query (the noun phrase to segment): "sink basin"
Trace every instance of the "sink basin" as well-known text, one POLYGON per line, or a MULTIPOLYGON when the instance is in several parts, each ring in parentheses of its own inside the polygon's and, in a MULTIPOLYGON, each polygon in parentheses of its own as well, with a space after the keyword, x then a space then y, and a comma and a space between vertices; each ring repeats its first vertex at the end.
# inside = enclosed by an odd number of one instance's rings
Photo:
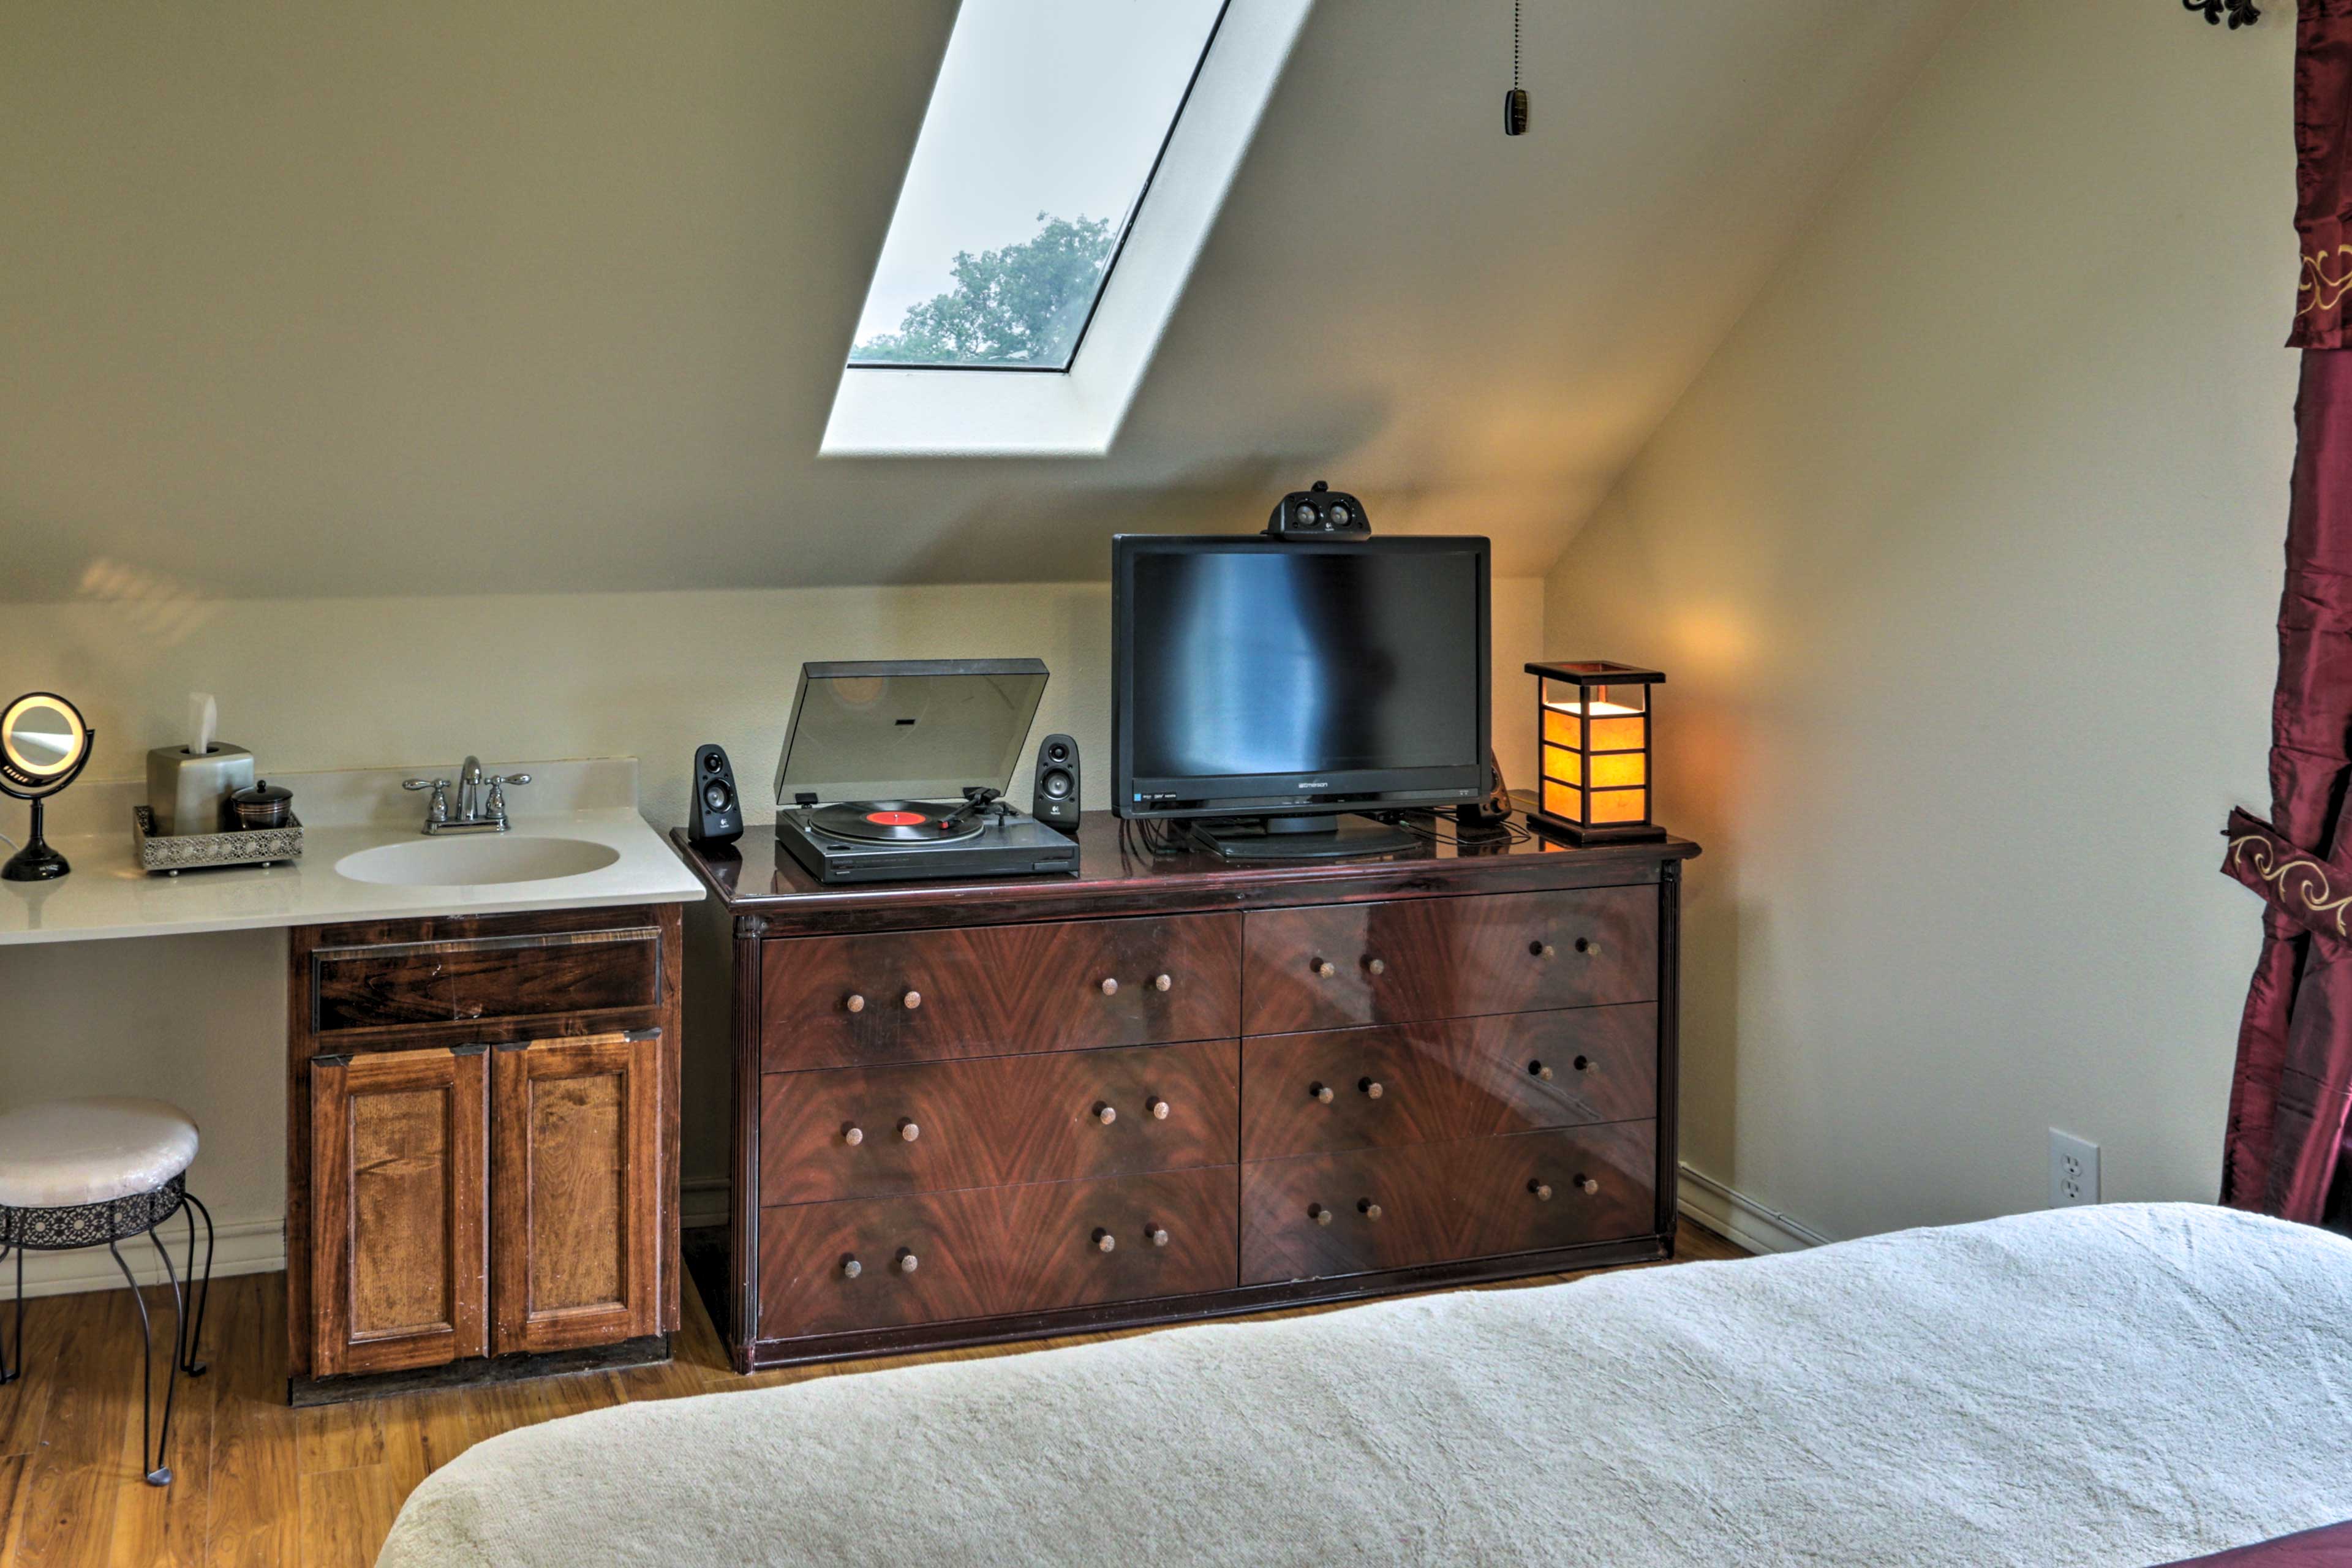
POLYGON ((478 886, 548 880, 583 874, 609 867, 620 858, 620 851, 603 843, 565 837, 509 834, 469 837, 428 837, 354 852, 335 863, 336 872, 359 882, 394 886, 478 886))

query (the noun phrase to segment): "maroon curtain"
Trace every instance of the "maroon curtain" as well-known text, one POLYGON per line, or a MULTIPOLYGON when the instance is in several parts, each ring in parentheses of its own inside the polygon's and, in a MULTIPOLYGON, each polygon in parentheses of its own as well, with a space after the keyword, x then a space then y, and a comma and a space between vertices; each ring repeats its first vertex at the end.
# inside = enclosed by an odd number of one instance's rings
POLYGON ((2233 812, 2222 868, 2263 896, 2265 937, 2243 1014, 2230 1107, 2221 1198, 2225 1204, 2316 1224, 2324 1215, 2352 1095, 2352 837, 2340 825, 2352 752, 2352 354, 2344 353, 2352 276, 2352 0, 2300 0, 2294 89, 2302 277, 2291 345, 2305 351, 2296 408, 2298 444, 2292 485, 2270 771, 2274 800, 2269 823, 2233 812))

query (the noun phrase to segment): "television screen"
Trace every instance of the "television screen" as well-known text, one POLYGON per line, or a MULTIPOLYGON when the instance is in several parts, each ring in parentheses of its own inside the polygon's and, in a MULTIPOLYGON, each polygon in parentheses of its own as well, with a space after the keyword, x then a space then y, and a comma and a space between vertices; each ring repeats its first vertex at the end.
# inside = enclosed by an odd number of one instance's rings
POLYGON ((1431 801, 1473 798, 1482 784, 1487 742, 1487 558, 1485 540, 1402 538, 1328 544, 1243 539, 1128 537, 1115 545, 1116 800, 1129 816, 1196 805, 1336 805, 1412 795, 1431 801))

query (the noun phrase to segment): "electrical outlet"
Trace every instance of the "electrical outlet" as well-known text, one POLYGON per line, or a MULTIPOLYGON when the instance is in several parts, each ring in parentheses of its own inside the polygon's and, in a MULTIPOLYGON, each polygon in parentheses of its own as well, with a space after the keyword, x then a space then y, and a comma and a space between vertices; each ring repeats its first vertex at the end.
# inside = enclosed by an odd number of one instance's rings
POLYGON ((2099 1145, 2052 1128, 2049 1132, 2050 1206, 2054 1207, 2099 1203, 2099 1145))

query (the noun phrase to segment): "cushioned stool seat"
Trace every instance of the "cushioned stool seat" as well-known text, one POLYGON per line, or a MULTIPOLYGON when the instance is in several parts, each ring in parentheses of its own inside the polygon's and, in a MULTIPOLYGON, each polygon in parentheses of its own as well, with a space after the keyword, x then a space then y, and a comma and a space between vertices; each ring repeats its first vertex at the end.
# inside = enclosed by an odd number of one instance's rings
POLYGON ((15 1382, 24 1370, 24 1261, 26 1254, 105 1246, 133 1294, 142 1334, 141 1459, 151 1485, 169 1485, 173 1474, 164 1462, 178 1375, 204 1372, 198 1352, 212 1263, 212 1226, 208 1211, 186 1188, 185 1176, 199 1149, 198 1127, 183 1111, 163 1101, 132 1098, 96 1098, 26 1106, 0 1114, 0 1258, 16 1253, 15 1352, 0 1341, 0 1385, 15 1382), (153 1425, 152 1407, 153 1331, 146 1301, 118 1244, 143 1234, 150 1239, 172 1292, 176 1317, 160 1431, 153 1425), (156 1228, 183 1210, 187 1215, 186 1294, 156 1228), (195 1220, 202 1215, 207 1235, 200 1289, 195 1252, 195 1220))
POLYGON ((28 1208, 66 1207, 152 1192, 188 1169, 198 1150, 196 1124, 175 1108, 159 1100, 128 1098, 95 1098, 26 1107, 0 1114, 0 1206, 28 1208))

